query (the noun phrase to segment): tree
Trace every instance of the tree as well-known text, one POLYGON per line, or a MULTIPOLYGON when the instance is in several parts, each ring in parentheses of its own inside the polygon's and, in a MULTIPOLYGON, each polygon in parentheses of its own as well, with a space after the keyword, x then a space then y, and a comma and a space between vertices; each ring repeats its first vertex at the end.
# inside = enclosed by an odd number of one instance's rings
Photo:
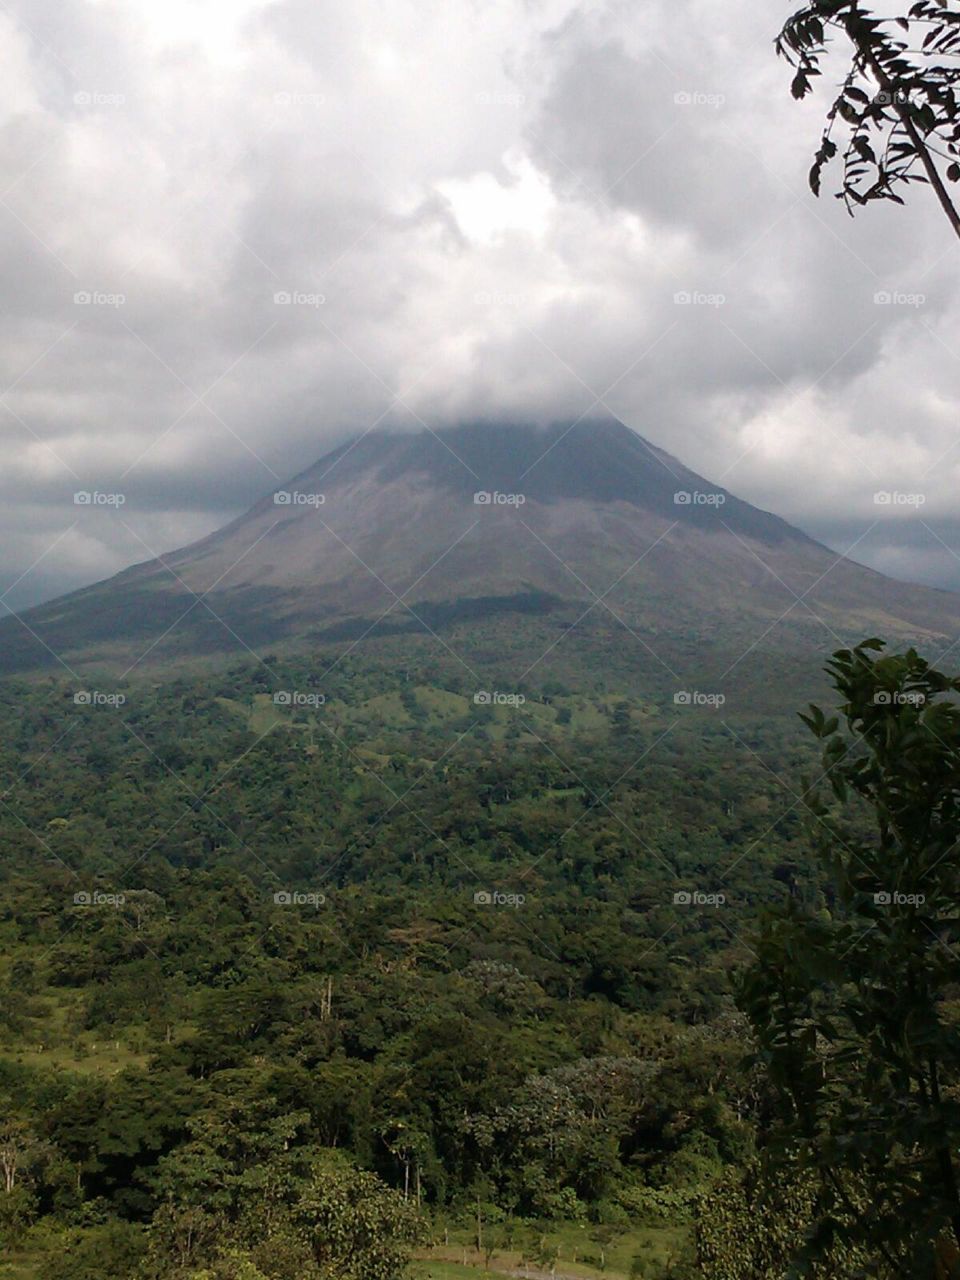
MULTIPOLYGON (((696 1227, 697 1260, 703 1274, 714 1280, 786 1280, 794 1259, 813 1224, 817 1210, 817 1180, 809 1171, 792 1171, 786 1176, 766 1169, 757 1161, 742 1170, 729 1170, 699 1202, 696 1227)), ((816 1262, 811 1263, 807 1274, 814 1280, 853 1280, 864 1275, 865 1255, 839 1240, 816 1262)))
POLYGON ((9 1095, 1 1095, 0 1100, 0 1241, 5 1245, 17 1237, 36 1215, 36 1197, 34 1192, 32 1175, 47 1153, 39 1140, 29 1119, 13 1111, 9 1095))
POLYGON ((261 1273, 276 1280, 394 1280, 401 1272, 409 1245, 419 1237, 419 1219, 411 1206, 373 1174, 358 1170, 346 1156, 305 1143, 300 1132, 309 1126, 308 1112, 281 1113, 252 1072, 227 1072, 204 1110, 190 1123, 192 1138, 160 1161, 155 1184, 164 1199, 151 1220, 149 1256, 143 1272, 151 1280, 252 1280, 261 1273))
POLYGON ((82 1231, 72 1231, 57 1239, 56 1252, 44 1259, 44 1280, 127 1280, 138 1274, 137 1269, 145 1248, 142 1230, 134 1224, 113 1220, 82 1231))
POLYGON ((22 1173, 36 1145, 36 1140, 30 1129, 28 1122, 22 1117, 8 1111, 9 1099, 0 1099, 5 1114, 0 1122, 0 1187, 4 1193, 9 1195, 16 1190, 18 1175, 22 1173))
POLYGON ((376 1175, 357 1169, 339 1153, 328 1153, 316 1166, 313 1177, 294 1206, 292 1217, 295 1233, 306 1242, 322 1280, 398 1280, 406 1265, 409 1246, 421 1240, 421 1225, 417 1216, 396 1192, 386 1186, 376 1175))
POLYGON ((810 187, 819 195, 823 168, 840 153, 836 133, 846 130, 842 156, 843 174, 839 195, 850 212, 876 199, 905 203, 899 191, 912 182, 929 183, 956 235, 960 237, 960 217, 946 185, 960 179, 960 102, 957 95, 960 66, 950 60, 960 56, 960 15, 955 0, 917 0, 904 15, 880 16, 857 0, 810 0, 787 21, 776 40, 776 49, 795 69, 791 93, 800 100, 813 91, 813 80, 822 74, 821 64, 836 36, 849 51, 850 63, 841 87, 828 112, 825 129, 810 174, 810 187))
POLYGON ((960 1197, 955 1153, 960 1132, 960 970, 958 902, 960 866, 960 681, 931 668, 915 651, 885 656, 883 642, 869 639, 853 650, 838 650, 827 669, 841 698, 838 715, 828 717, 816 706, 802 719, 823 746, 823 773, 833 798, 808 787, 805 798, 826 897, 805 907, 793 895, 766 917, 756 944, 757 961, 741 979, 739 1003, 750 1018, 779 1106, 766 1151, 771 1164, 791 1177, 806 1169, 816 1175, 815 1229, 805 1254, 814 1259, 840 1242, 870 1257, 879 1276, 960 1276, 960 1197))

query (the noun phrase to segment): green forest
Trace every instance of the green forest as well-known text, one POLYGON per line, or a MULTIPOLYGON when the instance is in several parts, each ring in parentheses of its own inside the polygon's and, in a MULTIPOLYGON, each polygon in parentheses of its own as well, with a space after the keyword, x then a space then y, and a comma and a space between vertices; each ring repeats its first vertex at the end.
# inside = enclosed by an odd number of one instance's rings
POLYGON ((949 251, 960 236, 960 0, 732 2, 302 3, 298 0, 157 3, 2 3, 3 343, 0 599, 0 1280, 960 1280, 960 637, 958 285, 949 251))
MULTIPOLYGON (((534 1275, 745 1278, 783 1275, 818 1213, 817 1160, 849 1165, 849 1204, 877 1193, 866 1139, 855 1161, 838 1152, 852 1098, 843 1089, 874 1051, 848 1036, 831 1049, 809 992, 831 965, 829 929, 853 930, 861 905, 816 839, 852 807, 843 792, 815 800, 822 737, 834 763, 857 770, 872 756, 842 750, 836 720, 750 715, 631 696, 599 678, 576 694, 554 680, 510 700, 481 701, 403 644, 362 660, 285 659, 85 691, 54 677, 0 686, 4 791, 0 800, 2 890, 0 1220, 8 1280, 253 1280, 534 1275), (797 1149, 795 1081, 816 1073, 809 1104, 819 1110, 806 1161, 783 1158, 797 1149), (823 971, 808 978, 782 959, 820 947, 823 971), (796 999, 787 1017, 778 1003, 788 981, 796 999)), ((913 656, 890 658, 864 647, 847 655, 885 741, 898 725, 914 739, 938 711, 921 777, 957 794, 956 741, 950 683, 913 656)), ((955 1107, 956 958, 940 945, 923 1053, 943 1053, 940 1108, 955 1107)), ((842 1206, 810 1275, 908 1274, 858 1268, 865 1253, 842 1206)), ((843 841, 879 849, 866 804, 854 805, 843 841)), ((925 1166, 895 1168, 929 1208, 925 1166)), ((875 1128, 895 1101, 885 1086, 869 1104, 875 1128)), ((924 1247, 936 1249, 943 1222, 933 1213, 924 1247)), ((918 1248, 891 1228, 891 1250, 918 1248)), ((908 925, 922 907, 892 905, 908 925)))

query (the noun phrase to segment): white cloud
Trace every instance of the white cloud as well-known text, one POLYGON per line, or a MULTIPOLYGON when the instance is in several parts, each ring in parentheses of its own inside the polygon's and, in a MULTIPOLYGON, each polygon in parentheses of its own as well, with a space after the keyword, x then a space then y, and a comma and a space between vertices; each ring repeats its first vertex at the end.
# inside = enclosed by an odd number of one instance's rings
MULTIPOLYGON (((460 416, 565 416, 582 412, 595 398, 694 468, 838 544, 866 526, 876 488, 924 488, 930 518, 950 521, 960 458, 954 408, 960 386, 956 265, 948 229, 921 190, 908 211, 869 210, 851 224, 835 201, 812 199, 804 180, 820 124, 816 107, 795 105, 769 45, 774 16, 744 0, 723 7, 701 0, 658 0, 644 6, 410 1, 180 0, 170 5, 34 0, 1 17, 0 160, 3 168, 0 351, 5 586, 72 523, 71 495, 78 486, 126 489, 125 521, 156 551, 207 531, 333 444, 382 416, 410 424, 405 405, 435 426, 460 416), (724 296, 722 307, 676 306, 680 291, 724 296), (122 305, 75 305, 75 292, 123 295, 122 305), (276 306, 274 293, 324 295, 321 305, 276 306), (921 305, 874 303, 880 291, 924 297, 921 305)), ((35 571, 16 590, 18 603, 89 580, 148 554, 106 523, 56 547, 57 572, 35 571)), ((891 530, 874 563, 960 583, 959 564, 931 539, 899 543, 891 530)))

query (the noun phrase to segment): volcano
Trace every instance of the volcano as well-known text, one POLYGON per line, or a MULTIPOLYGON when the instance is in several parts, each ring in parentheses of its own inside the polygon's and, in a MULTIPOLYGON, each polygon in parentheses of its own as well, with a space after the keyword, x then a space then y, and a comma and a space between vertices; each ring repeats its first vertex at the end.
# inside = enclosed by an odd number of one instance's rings
POLYGON ((199 541, 0 623, 0 669, 12 671, 138 656, 138 662, 225 651, 241 654, 267 644, 357 638, 407 630, 436 631, 464 620, 536 614, 574 623, 588 612, 659 637, 728 637, 731 644, 789 644, 804 634, 823 649, 874 633, 902 641, 952 643, 960 631, 960 595, 893 581, 834 553, 792 526, 704 479, 618 421, 606 419, 539 427, 480 423, 407 435, 370 431, 335 449, 219 531, 199 541))

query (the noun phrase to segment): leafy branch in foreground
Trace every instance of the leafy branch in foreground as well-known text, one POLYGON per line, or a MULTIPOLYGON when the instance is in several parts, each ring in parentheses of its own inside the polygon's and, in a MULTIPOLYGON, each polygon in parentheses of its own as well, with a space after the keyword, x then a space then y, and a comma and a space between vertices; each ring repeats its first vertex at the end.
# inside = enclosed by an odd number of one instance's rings
POLYGON ((769 913, 756 944, 757 960, 740 982, 740 1003, 754 1027, 760 1057, 778 1102, 765 1153, 775 1177, 814 1177, 818 1191, 801 1260, 808 1268, 839 1244, 871 1259, 873 1276, 950 1278, 960 1274, 960 1200, 956 1154, 960 1125, 960 921, 957 910, 960 874, 960 680, 942 675, 911 650, 902 655, 884 655, 882 641, 870 640, 835 654, 827 669, 842 699, 836 716, 814 707, 802 719, 823 745, 823 776, 833 794, 824 798, 815 785, 804 792, 812 836, 827 888, 823 901, 806 907, 793 898, 769 913))
POLYGON ((813 0, 800 8, 786 23, 775 41, 776 51, 796 69, 791 88, 795 98, 802 99, 812 92, 814 79, 822 74, 821 64, 837 39, 849 48, 850 63, 839 92, 828 111, 826 126, 810 174, 811 189, 819 195, 824 167, 842 151, 843 176, 839 195, 849 212, 876 199, 905 203, 898 190, 912 182, 929 183, 956 235, 960 236, 960 217, 946 184, 960 180, 960 106, 957 94, 960 71, 960 14, 956 0, 917 0, 904 15, 882 17, 861 5, 860 0, 813 0), (835 136, 846 130, 845 142, 835 136))

